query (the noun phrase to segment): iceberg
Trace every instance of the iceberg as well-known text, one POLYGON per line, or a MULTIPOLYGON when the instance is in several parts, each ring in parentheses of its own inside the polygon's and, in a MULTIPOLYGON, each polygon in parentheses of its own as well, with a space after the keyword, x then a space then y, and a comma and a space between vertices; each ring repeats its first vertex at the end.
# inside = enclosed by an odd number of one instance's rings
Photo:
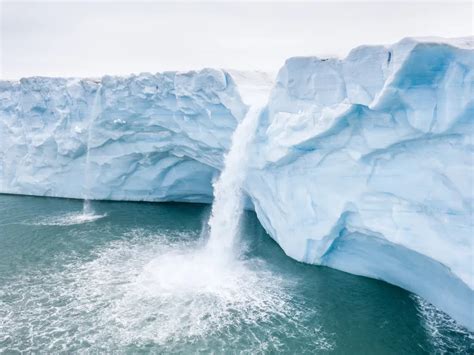
POLYGON ((273 81, 265 74, 209 69, 184 73, 175 72, 94 79, 33 78, 0 82, 0 192, 47 196, 118 200, 212 202, 212 186, 223 167, 223 156, 229 149, 233 132, 255 102, 265 99, 247 161, 243 185, 248 207, 254 209, 264 228, 289 256, 302 262, 322 265, 392 283, 420 295, 470 329, 474 330, 473 208, 474 204, 474 37, 456 39, 408 38, 389 46, 362 46, 351 51, 345 59, 302 57, 289 58, 273 81))

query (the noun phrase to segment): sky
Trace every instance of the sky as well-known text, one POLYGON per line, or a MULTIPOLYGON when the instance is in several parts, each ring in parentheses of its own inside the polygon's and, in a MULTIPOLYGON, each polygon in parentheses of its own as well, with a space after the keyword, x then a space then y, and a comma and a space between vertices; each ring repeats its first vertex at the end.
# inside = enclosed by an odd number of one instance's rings
POLYGON ((145 72, 179 71, 211 67, 251 70, 277 71, 288 57, 297 56, 344 57, 352 48, 362 44, 389 44, 408 36, 431 36, 456 37, 473 35, 473 11, 471 2, 452 1, 437 3, 427 1, 409 2, 385 2, 381 1, 361 2, 352 1, 310 2, 276 2, 267 0, 262 2, 232 2, 226 1, 202 3, 197 1, 177 2, 56 1, 48 2, 0 1, 0 78, 5 79, 16 79, 29 76, 60 76, 97 77, 107 74, 122 75, 145 72))

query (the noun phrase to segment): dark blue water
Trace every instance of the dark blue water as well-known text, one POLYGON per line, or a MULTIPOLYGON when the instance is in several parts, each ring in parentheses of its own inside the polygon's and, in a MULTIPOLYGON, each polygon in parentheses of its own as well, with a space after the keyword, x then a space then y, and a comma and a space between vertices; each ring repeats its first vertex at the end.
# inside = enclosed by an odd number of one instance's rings
POLYGON ((239 246, 240 258, 232 263, 218 267, 202 250, 206 234, 201 232, 211 209, 206 205, 94 202, 95 218, 82 218, 82 201, 0 195, 0 352, 38 352, 45 353, 70 352, 167 353, 293 353, 375 354, 474 353, 474 337, 444 314, 417 297, 401 289, 376 280, 351 275, 326 268, 301 264, 289 259, 264 231, 253 213, 245 213, 239 246))

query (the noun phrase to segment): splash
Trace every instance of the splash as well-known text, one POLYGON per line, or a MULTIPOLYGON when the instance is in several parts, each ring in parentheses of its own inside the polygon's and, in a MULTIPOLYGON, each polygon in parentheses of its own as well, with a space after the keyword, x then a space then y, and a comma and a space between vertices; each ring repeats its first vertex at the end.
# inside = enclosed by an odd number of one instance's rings
POLYGON ((133 344, 153 346, 154 352, 175 353, 194 353, 197 346, 207 352, 214 348, 231 348, 245 343, 251 353, 262 353, 266 348, 278 349, 281 340, 267 331, 268 324, 272 324, 272 331, 291 336, 299 335, 319 342, 326 341, 326 334, 314 328, 308 329, 298 322, 305 318, 314 316, 314 311, 294 301, 288 291, 296 288, 295 281, 287 279, 272 271, 268 263, 258 258, 242 260, 226 268, 216 269, 211 260, 196 253, 200 242, 196 235, 182 234, 177 239, 167 234, 151 234, 147 231, 138 229, 126 232, 127 238, 111 242, 95 250, 91 258, 75 258, 69 253, 57 254, 54 265, 63 265, 58 269, 32 271, 7 285, 5 292, 14 296, 9 304, 0 304, 0 315, 4 321, 0 323, 0 335, 3 328, 15 348, 25 352, 43 349, 55 352, 71 348, 77 349, 86 345, 93 351, 107 349, 116 352, 133 344), (36 324, 30 330, 33 334, 31 343, 12 336, 21 333, 23 327, 31 323, 36 324), (25 298, 35 307, 23 307, 25 298), (229 333, 237 344, 228 344, 229 333))
POLYGON ((93 211, 89 213, 85 213, 83 209, 83 211, 64 214, 57 216, 48 216, 39 218, 31 222, 26 223, 24 224, 43 226, 68 226, 82 224, 86 223, 93 222, 106 216, 108 214, 98 214, 93 211))
POLYGON ((459 324, 446 314, 422 298, 412 293, 411 297, 415 303, 418 313, 424 324, 425 330, 434 349, 440 353, 463 353, 463 343, 469 343, 474 344, 474 334, 470 332, 459 324), (458 343, 454 341, 451 337, 452 334, 458 334, 458 339, 463 339, 463 341, 458 343))
POLYGON ((210 233, 207 249, 213 253, 215 257, 229 257, 232 253, 233 245, 237 236, 241 216, 243 209, 243 198, 242 187, 246 174, 249 157, 249 147, 254 137, 259 118, 262 108, 256 104, 250 108, 242 121, 238 126, 234 132, 230 149, 224 158, 224 168, 219 178, 214 185, 214 199, 211 216, 209 221, 210 233))

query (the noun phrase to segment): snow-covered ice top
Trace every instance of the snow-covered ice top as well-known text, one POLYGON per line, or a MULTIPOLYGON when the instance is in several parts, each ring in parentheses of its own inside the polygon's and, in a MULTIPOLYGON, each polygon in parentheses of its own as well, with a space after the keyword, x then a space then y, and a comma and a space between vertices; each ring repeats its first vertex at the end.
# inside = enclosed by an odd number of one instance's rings
POLYGON ((474 96, 474 38, 470 37, 450 40, 435 38, 405 39, 391 46, 364 46, 353 49, 345 59, 306 57, 289 58, 280 70, 273 85, 271 75, 209 69, 186 73, 143 74, 127 77, 106 77, 96 80, 30 78, 15 82, 0 82, 0 170, 1 192, 82 198, 84 194, 86 151, 90 157, 90 194, 94 199, 211 201, 212 183, 222 166, 222 155, 228 150, 232 133, 253 102, 267 98, 269 88, 273 86, 267 104, 260 117, 244 188, 263 226, 289 256, 304 262, 327 265, 344 271, 381 279, 417 293, 447 312, 464 325, 474 330, 473 210, 474 178, 473 144, 474 96), (100 114, 90 116, 95 97, 100 105, 100 114))

